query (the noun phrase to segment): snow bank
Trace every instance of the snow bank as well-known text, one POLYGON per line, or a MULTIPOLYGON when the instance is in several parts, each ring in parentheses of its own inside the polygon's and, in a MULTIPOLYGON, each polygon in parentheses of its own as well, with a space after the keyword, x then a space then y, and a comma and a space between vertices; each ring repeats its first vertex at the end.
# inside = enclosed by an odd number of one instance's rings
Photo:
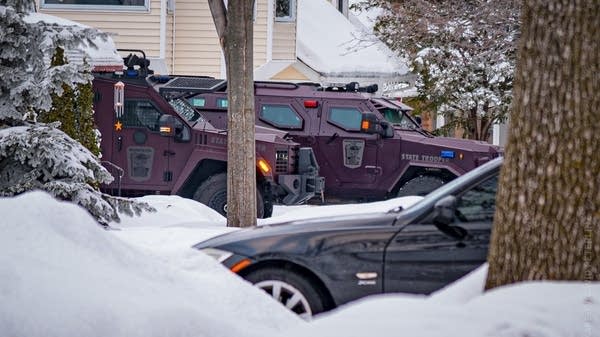
POLYGON ((298 327, 289 337, 312 337, 329 336, 360 337, 377 335, 381 337, 401 335, 427 337, 446 337, 450 336, 473 337, 489 336, 500 337, 520 337, 527 336, 546 337, 571 336, 594 337, 600 336, 600 283, 568 282, 527 282, 499 288, 483 293, 483 288, 487 274, 487 265, 480 268, 451 285, 429 296, 409 295, 402 294, 373 296, 343 306, 332 312, 319 315, 310 325, 298 327))
POLYGON ((0 199, 0 247, 0 336, 88 336, 254 336, 281 335, 283 331, 303 322, 257 289, 239 279, 209 257, 196 251, 194 260, 188 259, 189 272, 170 265, 123 242, 115 234, 120 231, 104 231, 84 210, 72 204, 56 201, 44 192, 31 192, 15 198, 0 199))
POLYGON ((263 219, 259 219, 258 224, 264 225, 303 219, 312 219, 332 216, 387 212, 396 208, 401 207, 405 209, 424 198, 419 196, 408 196, 406 197, 394 198, 388 200, 368 203, 356 204, 330 205, 319 206, 313 205, 289 206, 280 206, 274 209, 274 213, 272 218, 263 219))

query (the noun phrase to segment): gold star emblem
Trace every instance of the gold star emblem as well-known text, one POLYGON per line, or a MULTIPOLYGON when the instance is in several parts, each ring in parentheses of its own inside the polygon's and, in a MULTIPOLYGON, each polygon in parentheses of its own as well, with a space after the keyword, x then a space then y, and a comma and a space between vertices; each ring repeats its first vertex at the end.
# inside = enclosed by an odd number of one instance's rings
POLYGON ((116 132, 117 131, 121 131, 123 126, 123 125, 118 119, 117 122, 114 124, 116 132))

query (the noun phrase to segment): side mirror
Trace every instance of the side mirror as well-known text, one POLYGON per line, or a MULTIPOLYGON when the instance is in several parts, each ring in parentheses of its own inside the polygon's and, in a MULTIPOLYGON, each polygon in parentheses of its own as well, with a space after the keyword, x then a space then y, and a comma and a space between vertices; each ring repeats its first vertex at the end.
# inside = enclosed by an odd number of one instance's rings
POLYGON ((454 221, 454 216, 456 208, 456 197, 449 195, 437 201, 434 206, 433 217, 433 223, 448 226, 454 221))
POLYGON ((361 126, 361 132, 372 134, 379 133, 378 130, 379 122, 376 115, 372 113, 363 113, 362 115, 361 126))
POLYGON ((361 123, 361 132, 372 134, 378 134, 385 138, 391 138, 394 136, 394 132, 393 128, 389 122, 385 121, 380 121, 376 114, 370 113, 363 113, 361 123))
POLYGON ((190 129, 183 122, 177 118, 171 115, 164 114, 159 117, 159 130, 161 136, 170 137, 174 137, 176 142, 188 142, 191 138, 190 129))
POLYGON ((160 116, 159 121, 159 127, 160 135, 163 136, 171 137, 175 135, 176 124, 177 120, 174 116, 165 114, 164 114, 160 116))
POLYGON ((420 116, 416 116, 414 117, 419 126, 422 126, 422 118, 420 116))
POLYGON ((457 240, 462 240, 468 236, 468 231, 459 226, 451 225, 454 220, 456 209, 456 197, 449 195, 439 200, 434 204, 433 221, 434 225, 443 233, 457 240))
POLYGON ((394 136, 394 129, 391 123, 390 123, 386 121, 381 121, 380 124, 382 129, 382 133, 381 134, 383 138, 393 138, 394 136))

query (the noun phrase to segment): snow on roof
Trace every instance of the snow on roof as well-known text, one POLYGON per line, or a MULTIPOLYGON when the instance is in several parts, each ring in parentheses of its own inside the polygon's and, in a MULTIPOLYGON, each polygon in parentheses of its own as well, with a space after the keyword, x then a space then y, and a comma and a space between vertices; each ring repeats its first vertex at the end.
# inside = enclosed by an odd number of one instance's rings
MULTIPOLYGON (((92 46, 86 41, 82 42, 80 48, 76 50, 66 50, 65 53, 69 62, 81 64, 85 58, 88 63, 92 65, 94 71, 107 71, 111 72, 123 69, 123 59, 118 53, 114 42, 109 35, 105 40, 98 36, 91 41, 97 46, 92 46)), ((47 24, 55 24, 65 26, 74 26, 84 28, 91 28, 91 27, 66 19, 42 13, 30 13, 24 18, 27 23, 34 23, 43 22, 47 24)))
POLYGON ((312 68, 326 76, 334 76, 349 75, 355 77, 377 77, 382 76, 391 77, 408 73, 408 67, 386 46, 372 34, 356 27, 330 4, 325 0, 306 0, 298 2, 297 41, 297 57, 312 68))

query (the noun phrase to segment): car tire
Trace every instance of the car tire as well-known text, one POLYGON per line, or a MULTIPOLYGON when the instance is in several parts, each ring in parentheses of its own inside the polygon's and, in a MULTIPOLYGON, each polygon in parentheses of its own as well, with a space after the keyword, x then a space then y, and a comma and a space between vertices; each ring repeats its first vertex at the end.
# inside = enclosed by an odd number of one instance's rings
MULTIPOLYGON (((197 189, 193 196, 193 199, 206 205, 226 217, 227 215, 227 177, 226 173, 220 173, 211 176, 202 183, 197 189)), ((261 192, 257 190, 257 218, 269 217, 272 213, 272 205, 270 206, 270 214, 265 213, 266 206, 261 192)))
POLYGON ((277 301, 304 319, 310 319, 312 316, 325 310, 324 300, 321 294, 311 283, 307 278, 296 272, 291 270, 270 267, 256 270, 245 276, 245 279, 266 292, 277 301))
POLYGON ((398 197, 407 196, 423 196, 436 189, 445 183, 441 178, 433 176, 422 176, 422 175, 413 178, 407 181, 399 190, 397 195, 398 197))

